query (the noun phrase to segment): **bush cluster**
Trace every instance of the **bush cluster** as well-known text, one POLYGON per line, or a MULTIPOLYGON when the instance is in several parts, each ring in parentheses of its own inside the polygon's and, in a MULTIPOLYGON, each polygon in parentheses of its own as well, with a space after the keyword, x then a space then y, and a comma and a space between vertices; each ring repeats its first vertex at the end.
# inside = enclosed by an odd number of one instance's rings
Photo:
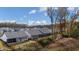
POLYGON ((65 32, 64 33, 63 31, 62 36, 68 38, 69 37, 69 33, 65 32))
POLYGON ((79 36, 79 30, 77 26, 75 26, 71 29, 70 36, 74 38, 78 38, 79 36))
POLYGON ((44 38, 39 40, 38 43, 39 43, 44 47, 51 43, 52 41, 53 43, 53 38, 51 37, 47 37, 49 38, 44 38))

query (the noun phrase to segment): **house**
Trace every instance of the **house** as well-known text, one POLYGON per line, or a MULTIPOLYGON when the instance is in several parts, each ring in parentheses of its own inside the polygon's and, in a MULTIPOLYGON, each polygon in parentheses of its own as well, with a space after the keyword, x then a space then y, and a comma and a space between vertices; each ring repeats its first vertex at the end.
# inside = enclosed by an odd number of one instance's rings
POLYGON ((9 32, 11 32, 15 30, 11 28, 5 28, 7 27, 3 28, 0 28, 0 33, 9 32))
POLYGON ((26 33, 24 32, 26 31, 21 31, 17 32, 5 32, 1 37, 2 40, 8 43, 16 42, 20 42, 28 39, 28 37, 26 33))
POLYGON ((31 39, 36 39, 42 36, 48 35, 52 33, 50 29, 46 28, 31 28, 33 29, 29 29, 24 31, 23 30, 21 31, 17 31, 5 32, 3 34, 0 38, 1 39, 6 42, 8 43, 19 42, 20 42, 31 39))
POLYGON ((29 29, 27 30, 26 31, 26 32, 29 38, 34 39, 39 38, 40 34, 41 36, 42 34, 39 30, 35 29, 29 29))
POLYGON ((38 28, 39 31, 44 35, 48 35, 52 34, 52 30, 47 28, 38 28))
POLYGON ((34 39, 44 36, 52 34, 52 31, 50 29, 46 28, 34 28, 26 30, 27 34, 29 34, 28 37, 34 39))

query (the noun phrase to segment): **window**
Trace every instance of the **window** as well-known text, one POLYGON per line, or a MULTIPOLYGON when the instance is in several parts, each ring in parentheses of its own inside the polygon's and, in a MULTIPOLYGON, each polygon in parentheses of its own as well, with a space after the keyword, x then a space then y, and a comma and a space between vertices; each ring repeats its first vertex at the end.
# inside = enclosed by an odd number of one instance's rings
POLYGON ((7 42, 10 43, 16 42, 16 38, 12 39, 8 39, 7 42))

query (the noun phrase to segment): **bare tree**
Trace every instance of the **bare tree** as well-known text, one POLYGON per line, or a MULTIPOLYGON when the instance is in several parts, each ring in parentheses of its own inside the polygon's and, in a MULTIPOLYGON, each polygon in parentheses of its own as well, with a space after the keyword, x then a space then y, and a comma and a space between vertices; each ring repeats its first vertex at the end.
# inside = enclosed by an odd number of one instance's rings
POLYGON ((47 13, 49 17, 51 20, 51 22, 52 34, 54 34, 54 22, 56 13, 56 9, 54 7, 52 8, 53 7, 48 7, 47 9, 47 13))
POLYGON ((54 8, 56 7, 51 8, 53 7, 48 7, 47 10, 48 16, 49 16, 51 20, 52 30, 52 34, 54 34, 53 36, 55 36, 55 34, 53 33, 55 33, 54 29, 57 30, 57 31, 60 30, 60 34, 61 32, 62 34, 63 28, 65 32, 66 21, 68 14, 68 12, 67 7, 60 7, 56 8, 58 7, 54 8), (56 22, 59 24, 59 29, 55 29, 57 28, 55 26, 57 25, 56 22), (54 28, 54 27, 55 27, 55 28, 54 28))
POLYGON ((76 21, 78 14, 79 16, 79 12, 76 7, 75 9, 74 7, 73 13, 72 11, 70 15, 69 13, 71 21, 70 22, 70 33, 72 31, 72 27, 73 27, 75 21, 76 21))
POLYGON ((51 20, 51 23, 52 33, 53 35, 53 19, 52 14, 53 10, 52 12, 52 7, 48 7, 47 9, 47 13, 51 20))
POLYGON ((63 30, 63 25, 64 25, 65 28, 66 18, 68 14, 68 10, 67 10, 67 7, 60 7, 58 8, 58 19, 60 24, 60 31, 62 33, 63 30), (63 24, 63 25, 62 25, 63 24))

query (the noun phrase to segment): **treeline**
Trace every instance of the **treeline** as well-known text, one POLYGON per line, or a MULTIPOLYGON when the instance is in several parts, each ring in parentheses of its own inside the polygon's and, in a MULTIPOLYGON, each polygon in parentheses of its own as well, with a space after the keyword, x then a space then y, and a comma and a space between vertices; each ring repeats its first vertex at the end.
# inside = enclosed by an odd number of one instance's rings
POLYGON ((35 27, 40 28, 44 28, 45 27, 50 29, 51 27, 51 25, 37 25, 35 26, 29 26, 27 27, 34 28, 35 27))
POLYGON ((15 28, 26 28, 28 26, 26 24, 22 24, 10 23, 0 23, 0 27, 4 27, 15 28))
POLYGON ((79 18, 78 19, 79 15, 79 8, 77 7, 74 8, 70 7, 72 8, 68 7, 48 7, 47 9, 47 13, 49 17, 51 20, 52 29, 52 33, 56 32, 54 30, 56 29, 53 27, 57 27, 52 25, 54 24, 58 24, 57 28, 60 30, 60 34, 61 33, 63 32, 63 28, 65 32, 66 31, 69 33, 73 30, 71 29, 75 27, 72 27, 75 25, 76 27, 75 23, 77 23, 77 22, 79 18), (59 27, 60 28, 58 28, 58 27, 59 27))

